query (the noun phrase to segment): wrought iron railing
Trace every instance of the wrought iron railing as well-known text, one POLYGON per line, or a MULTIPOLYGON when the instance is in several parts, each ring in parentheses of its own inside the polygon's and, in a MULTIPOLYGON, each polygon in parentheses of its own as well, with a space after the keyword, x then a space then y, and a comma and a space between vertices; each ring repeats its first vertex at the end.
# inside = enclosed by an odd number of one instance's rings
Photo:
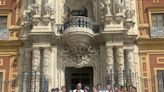
POLYGON ((110 70, 110 74, 107 75, 107 83, 112 85, 115 86, 120 86, 119 82, 118 84, 119 80, 118 80, 120 77, 122 81, 123 79, 124 85, 124 86, 128 86, 132 85, 132 79, 130 78, 135 77, 135 73, 130 70, 122 70, 122 72, 121 72, 118 70, 110 70), (123 78, 121 78, 121 74, 122 76, 123 74, 123 78))
POLYGON ((99 31, 99 26, 98 25, 93 23, 93 22, 90 18, 81 16, 74 16, 70 18, 62 25, 57 25, 57 27, 60 33, 64 33, 62 32, 66 31, 66 29, 74 27, 78 27, 91 29, 93 32, 98 33, 99 31))
POLYGON ((20 88, 21 92, 32 92, 30 91, 35 92, 48 92, 49 87, 49 83, 48 78, 47 80, 43 74, 38 74, 38 72, 34 71, 36 72, 24 72, 20 75, 21 81, 22 79, 22 84, 20 88), (39 89, 37 89, 37 87, 39 84, 39 89), (33 84, 33 88, 32 86, 33 84))

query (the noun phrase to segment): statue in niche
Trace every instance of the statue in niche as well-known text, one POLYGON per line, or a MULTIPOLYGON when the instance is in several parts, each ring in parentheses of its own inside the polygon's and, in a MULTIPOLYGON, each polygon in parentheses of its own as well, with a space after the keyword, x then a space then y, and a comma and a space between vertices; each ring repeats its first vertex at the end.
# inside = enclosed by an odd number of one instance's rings
POLYGON ((105 13, 106 16, 111 16, 112 15, 111 11, 112 3, 111 5, 111 0, 103 0, 100 2, 102 9, 103 7, 103 10, 105 13), (104 10, 104 9, 105 9, 106 10, 104 10))
POLYGON ((49 4, 48 0, 46 0, 45 4, 44 8, 45 6, 44 10, 45 9, 44 13, 46 14, 44 15, 51 15, 51 6, 50 8, 51 4, 49 4))
POLYGON ((63 21, 66 21, 70 16, 71 11, 68 5, 65 3, 64 6, 64 10, 63 21))

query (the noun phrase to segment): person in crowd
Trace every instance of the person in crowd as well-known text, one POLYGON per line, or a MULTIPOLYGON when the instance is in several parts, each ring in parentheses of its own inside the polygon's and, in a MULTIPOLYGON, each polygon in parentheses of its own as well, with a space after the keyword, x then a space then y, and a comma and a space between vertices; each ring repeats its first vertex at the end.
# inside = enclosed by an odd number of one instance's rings
POLYGON ((97 92, 102 92, 101 85, 102 84, 97 84, 97 92))
POLYGON ((119 88, 117 86, 115 87, 114 88, 114 92, 119 92, 119 88))
POLYGON ((55 92, 55 89, 53 88, 52 87, 51 92, 55 92))
POLYGON ((78 83, 76 89, 73 90, 73 92, 83 92, 85 91, 80 88, 82 88, 82 84, 80 83, 78 83))
POLYGON ((107 84, 107 88, 106 88, 105 92, 113 92, 112 86, 109 84, 107 84))
POLYGON ((120 92, 127 92, 127 88, 125 86, 121 86, 120 88, 120 92))
POLYGON ((136 87, 132 87, 131 91, 128 92, 137 92, 137 91, 136 87))
POLYGON ((84 87, 84 92, 89 92, 89 87, 87 86, 84 87))
POLYGON ((94 87, 92 88, 93 92, 97 92, 97 91, 96 87, 94 87))
POLYGON ((55 92, 59 92, 59 88, 55 88, 55 92))
POLYGON ((66 92, 66 86, 62 86, 61 89, 62 92, 66 92))

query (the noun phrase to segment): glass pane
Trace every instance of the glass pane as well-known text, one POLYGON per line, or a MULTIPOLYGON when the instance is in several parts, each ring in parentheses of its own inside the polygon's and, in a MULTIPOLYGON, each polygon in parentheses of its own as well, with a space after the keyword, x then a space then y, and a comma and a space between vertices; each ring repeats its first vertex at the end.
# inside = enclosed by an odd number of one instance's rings
POLYGON ((158 27, 163 27, 163 21, 159 21, 158 23, 158 27))
POLYGON ((157 73, 158 82, 158 86, 159 92, 164 92, 164 70, 157 71, 158 75, 157 73))
POLYGON ((2 92, 2 86, 3 78, 3 74, 4 73, 0 72, 0 92, 2 92))
POLYGON ((157 19, 156 15, 152 15, 152 19, 151 17, 152 21, 157 21, 157 19))
POLYGON ((157 21, 162 21, 163 20, 163 16, 164 15, 160 14, 158 15, 157 16, 157 21))
POLYGON ((7 16, 0 16, 0 39, 8 39, 9 35, 9 31, 7 29, 7 16))

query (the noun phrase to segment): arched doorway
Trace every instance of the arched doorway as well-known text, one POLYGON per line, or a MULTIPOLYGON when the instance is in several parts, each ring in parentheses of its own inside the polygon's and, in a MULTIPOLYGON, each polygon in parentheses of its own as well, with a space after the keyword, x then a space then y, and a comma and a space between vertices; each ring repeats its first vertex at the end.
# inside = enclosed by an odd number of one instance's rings
POLYGON ((93 84, 93 68, 91 67, 86 67, 78 68, 70 67, 66 67, 65 70, 65 80, 66 84, 67 92, 69 92, 69 90, 72 90, 76 88, 76 84, 78 83, 82 83, 82 87, 87 86, 90 88, 90 92, 92 90, 93 84))

